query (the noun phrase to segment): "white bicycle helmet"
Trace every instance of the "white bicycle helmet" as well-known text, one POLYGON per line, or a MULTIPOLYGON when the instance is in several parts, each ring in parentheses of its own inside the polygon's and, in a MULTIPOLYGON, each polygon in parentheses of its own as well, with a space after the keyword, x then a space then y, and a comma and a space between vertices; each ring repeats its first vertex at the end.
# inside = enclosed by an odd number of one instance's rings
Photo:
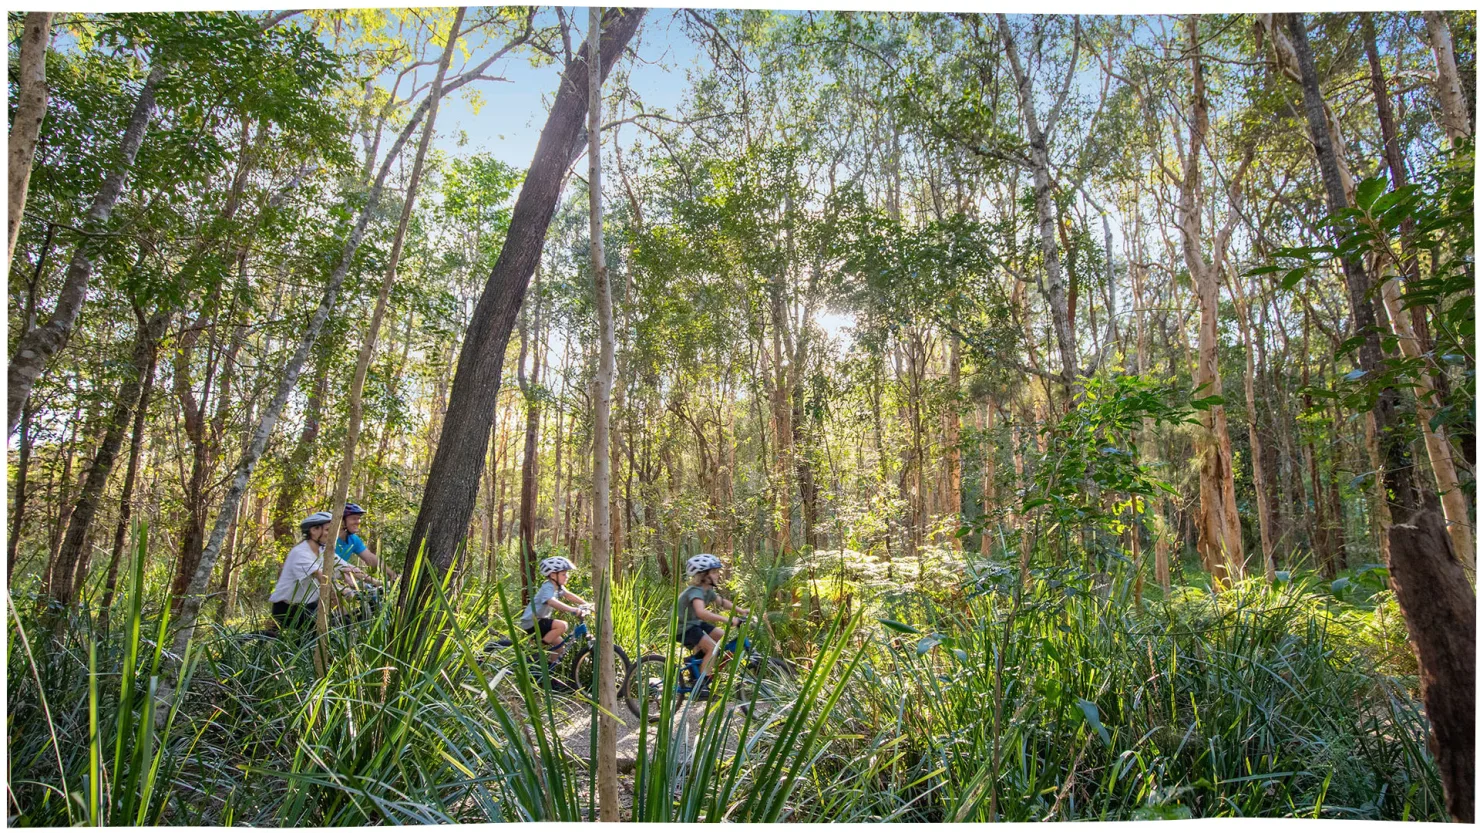
POLYGON ((307 517, 300 522, 300 532, 306 535, 311 528, 321 526, 329 523, 333 520, 333 516, 329 512, 323 511, 318 511, 307 517))
POLYGON ((556 572, 574 570, 575 566, 572 562, 565 558, 560 556, 552 556, 541 561, 539 567, 541 574, 547 577, 556 572))
POLYGON ((689 558, 686 563, 686 572, 689 577, 709 570, 722 568, 724 566, 720 559, 711 554, 701 553, 689 558))

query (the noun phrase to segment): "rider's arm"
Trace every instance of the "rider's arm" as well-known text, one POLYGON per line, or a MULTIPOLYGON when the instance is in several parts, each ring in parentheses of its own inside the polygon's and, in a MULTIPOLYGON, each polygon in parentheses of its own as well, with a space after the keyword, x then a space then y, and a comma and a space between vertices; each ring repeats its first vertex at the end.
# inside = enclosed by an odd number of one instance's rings
POLYGON ((738 607, 727 599, 721 598, 717 598, 718 605, 727 610, 731 610, 735 614, 741 617, 750 615, 748 609, 738 607))
POLYGON ((574 600, 578 606, 588 606, 591 604, 571 591, 567 590, 563 593, 566 598, 574 600))
MULTIPOLYGON (((557 599, 551 599, 548 603, 550 606, 558 610, 568 613, 576 613, 580 611, 578 607, 569 605, 557 599)), ((574 594, 566 594, 570 596, 574 594)))
POLYGON ((729 621, 729 617, 720 614, 708 609, 705 605, 702 599, 695 598, 692 602, 694 612, 697 617, 706 622, 713 624, 724 624, 729 621))

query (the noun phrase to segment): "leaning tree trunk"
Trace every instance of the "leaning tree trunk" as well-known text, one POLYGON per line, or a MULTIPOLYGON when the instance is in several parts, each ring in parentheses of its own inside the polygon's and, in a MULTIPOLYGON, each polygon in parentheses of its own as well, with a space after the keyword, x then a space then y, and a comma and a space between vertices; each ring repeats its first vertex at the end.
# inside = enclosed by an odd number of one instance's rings
MULTIPOLYGON (((444 82, 456 44, 466 7, 459 7, 453 19, 443 54, 427 98, 425 123, 414 160, 387 266, 363 343, 359 352, 349 395, 349 412, 344 449, 331 502, 332 514, 319 574, 320 596, 316 619, 320 638, 315 655, 322 675, 327 666, 327 657, 322 646, 327 645, 329 588, 339 531, 346 503, 361 426, 364 385, 391 289, 394 284, 428 149, 432 139, 444 82)), ((386 160, 387 167, 395 158, 400 146, 409 135, 404 132, 386 160)))
POLYGON ((156 54, 152 69, 141 89, 120 144, 114 164, 94 198, 84 218, 80 235, 52 314, 46 323, 26 333, 17 345, 8 368, 8 434, 13 433, 35 381, 45 370, 50 360, 62 347, 69 337, 81 310, 100 249, 107 237, 107 224, 113 210, 121 196, 135 158, 156 110, 156 92, 168 72, 169 61, 156 54))
MULTIPOLYGON (((1421 498, 1413 477, 1407 445, 1400 429, 1395 389, 1385 386, 1372 409, 1384 457, 1383 479, 1392 498, 1393 530, 1389 566, 1395 590, 1418 659, 1425 707, 1432 727, 1432 744, 1444 784, 1448 810, 1457 822, 1474 822, 1474 752, 1475 596, 1456 559, 1437 513, 1422 510, 1421 498)), ((1314 63, 1301 14, 1289 15, 1289 28, 1303 76, 1302 91, 1307 118, 1332 214, 1348 207, 1340 185, 1314 63)), ((1360 257, 1352 255, 1341 260, 1353 309, 1353 326, 1360 343, 1357 362, 1368 378, 1378 378, 1384 365, 1368 279, 1360 257)))
POLYGON ((51 33, 52 12, 29 12, 24 19, 18 66, 17 107, 9 134, 8 181, 8 246, 7 263, 12 260, 26 201, 35 148, 48 106, 48 91, 45 74, 45 59, 51 33))
POLYGON ((592 582, 598 605, 596 662, 600 714, 598 718, 596 783, 599 797, 599 819, 604 822, 620 821, 616 760, 616 683, 610 672, 613 647, 611 600, 611 516, 610 505, 611 457, 609 445, 611 402, 615 371, 615 344, 611 293, 603 246, 601 161, 600 154, 602 68, 601 31, 602 20, 600 7, 589 9, 588 68, 588 135, 591 262, 594 276, 600 348, 595 390, 595 418, 593 444, 593 525, 592 582))
MULTIPOLYGON (((568 65, 513 210, 508 235, 472 317, 459 358, 439 442, 431 464, 419 512, 408 543, 408 564, 424 547, 426 560, 441 570, 452 569, 474 504, 502 371, 503 355, 528 283, 539 260, 547 231, 568 169, 579 148, 586 109, 585 48, 568 65)), ((603 79, 636 30, 645 9, 620 9, 607 12, 603 25, 601 75, 603 79)))
MULTIPOLYGON (((183 656, 191 637, 212 574, 226 537, 240 509, 241 499, 289 396, 295 387, 303 366, 334 305, 372 216, 378 208, 385 181, 394 163, 426 112, 430 102, 425 100, 411 116, 388 153, 345 240, 340 254, 321 297, 292 355, 284 366, 273 398, 261 413, 248 445, 238 462, 204 550, 183 596, 177 618, 179 625, 171 647, 175 656, 183 656)), ((170 693, 167 684, 161 694, 162 699, 170 693)), ((450 92, 454 84, 443 89, 444 95, 450 92)))
POLYGON ((294 516, 294 511, 308 483, 310 468, 309 463, 319 435, 333 353, 330 345, 336 340, 331 337, 316 344, 315 370, 312 385, 308 394, 304 414, 304 422, 297 442, 284 462, 278 494, 272 514, 272 532, 277 543, 292 546, 298 534, 297 520, 294 516))
POLYGON ((77 569, 92 522, 130 421, 129 417, 139 399, 144 380, 152 367, 155 347, 168 319, 166 312, 145 320, 141 316, 133 350, 133 361, 117 393, 102 441, 95 454, 84 485, 71 512, 63 542, 57 554, 45 593, 64 608, 73 604, 77 569))

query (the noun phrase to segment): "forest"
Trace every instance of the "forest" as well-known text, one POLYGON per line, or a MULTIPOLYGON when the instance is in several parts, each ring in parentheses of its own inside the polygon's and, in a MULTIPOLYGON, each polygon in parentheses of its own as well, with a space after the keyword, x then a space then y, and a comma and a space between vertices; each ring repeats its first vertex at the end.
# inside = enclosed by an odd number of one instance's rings
POLYGON ((10 825, 326 826, 534 821, 943 822, 1285 818, 1475 821, 1475 11, 1116 16, 500 6, 496 7, 119 13, 8 13, 7 819, 10 825))

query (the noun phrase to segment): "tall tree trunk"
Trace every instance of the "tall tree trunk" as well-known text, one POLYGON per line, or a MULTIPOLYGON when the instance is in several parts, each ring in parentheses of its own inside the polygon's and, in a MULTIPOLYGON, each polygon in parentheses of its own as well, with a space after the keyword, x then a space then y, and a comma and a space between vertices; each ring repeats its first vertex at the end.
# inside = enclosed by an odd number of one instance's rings
MULTIPOLYGON (((460 355, 441 436, 428 474, 427 483, 407 548, 412 557, 425 546, 427 560, 441 570, 453 569, 459 542, 472 511, 501 375, 502 360, 516 315, 543 248, 545 234, 558 200, 564 177, 579 148, 582 123, 587 108, 585 76, 586 60, 583 49, 568 65, 513 211, 507 239, 490 275, 470 323, 460 355)), ((600 75, 604 78, 635 32, 645 9, 616 9, 608 12, 603 23, 600 75)))
MULTIPOLYGON (((1434 512, 1422 512, 1421 498, 1412 474, 1407 445, 1400 430, 1395 390, 1387 386, 1379 394, 1372 412, 1384 454, 1383 478, 1391 499, 1395 534, 1389 564, 1395 592, 1419 660, 1424 701, 1432 726, 1435 753, 1443 780, 1448 808, 1455 821, 1474 822, 1474 686, 1475 664, 1473 636, 1457 652, 1448 650, 1460 633, 1473 634, 1475 626, 1475 596, 1454 558, 1450 540, 1434 512)), ((1303 76, 1302 91, 1307 116, 1332 214, 1348 207, 1341 189, 1314 62, 1301 14, 1290 14, 1289 27, 1303 76)), ((1342 264, 1353 309, 1354 332, 1361 338, 1357 362, 1368 378, 1378 378, 1384 365, 1367 276, 1359 257, 1345 257, 1342 264)))
POLYGON ((596 384, 593 450, 593 527, 592 581, 598 604, 597 645, 596 649, 599 705, 596 778, 599 797, 599 819, 604 822, 620 821, 616 760, 616 682, 609 672, 613 650, 611 599, 611 457, 609 445, 611 401, 615 370, 615 343, 611 294, 605 257, 602 227, 603 199, 600 156, 602 63, 601 33, 603 20, 599 6, 589 10, 588 71, 588 137, 591 262, 594 273, 600 353, 596 384))
MULTIPOLYGON (((1060 92, 1045 123, 1039 123, 1031 79, 1019 59, 1016 43, 1005 13, 997 16, 1002 43, 1009 59, 1017 87, 1017 96, 1029 140, 1029 156, 1034 184, 1035 210, 1046 280, 1044 288, 1059 352, 1065 384, 1065 401, 1070 403, 1079 385, 1075 335, 1071 326, 1059 246, 1054 227, 1053 179, 1048 156, 1048 144, 1055 128, 1068 87, 1060 92)), ((1076 20, 1075 59, 1078 52, 1078 25, 1076 20)))
MULTIPOLYGON (((378 209, 385 182, 394 162, 426 113, 431 102, 424 101, 410 117, 388 153, 347 236, 321 297, 281 375, 273 398, 259 416, 248 446, 239 459, 215 520, 209 539, 187 587, 178 616, 178 630, 171 646, 174 656, 182 656, 191 638, 208 583, 231 525, 239 512, 241 499, 284 406, 296 383, 309 353, 323 328, 362 241, 372 215, 378 209)), ((170 695, 171 687, 166 685, 161 693, 162 698, 170 695)), ((444 95, 450 93, 456 85, 449 85, 441 90, 444 95)), ((464 522, 455 533, 461 537, 464 522)))
POLYGON ((320 430, 332 359, 336 351, 333 345, 334 339, 328 338, 316 344, 314 380, 307 397, 303 426, 296 444, 284 463, 281 484, 272 514, 272 530, 275 540, 280 544, 291 546, 297 537, 298 527, 294 511, 308 483, 310 469, 309 465, 320 430))
POLYGON ((134 416, 129 455, 119 506, 118 515, 102 599, 98 605, 105 622, 115 597, 119 566, 126 536, 133 509, 133 494, 141 457, 148 407, 153 388, 158 356, 158 345, 157 340, 149 356, 134 416))
POLYGON ((1461 138, 1469 138, 1473 131, 1469 107, 1462 89, 1449 27, 1441 11, 1424 11, 1423 16, 1436 62, 1436 78, 1437 96, 1441 105, 1441 126, 1452 143, 1461 138))
POLYGON ((944 420, 944 438, 946 446, 946 503, 945 510, 948 515, 947 532, 950 536, 953 550, 960 552, 962 548, 962 539, 955 533, 960 524, 962 507, 960 432, 960 339, 953 335, 950 341, 950 350, 948 358, 948 373, 949 387, 944 420))
POLYGON ((520 531, 521 573, 526 583, 537 574, 537 555, 535 543, 538 493, 538 440, 540 417, 540 381, 541 361, 538 342, 541 323, 539 289, 540 273, 537 267, 534 279, 534 326, 535 354, 529 379, 525 373, 525 355, 530 341, 526 317, 522 314, 520 323, 521 343, 518 370, 518 382, 525 401, 525 424, 519 520, 520 531))
POLYGON ((7 543, 7 585, 11 582, 17 561, 19 542, 22 536, 28 492, 28 481, 29 467, 33 444, 31 429, 34 419, 34 405, 29 402, 23 407, 23 416, 20 427, 18 455, 13 496, 14 503, 12 511, 10 537, 7 543))
POLYGON ((1260 542, 1265 580, 1272 585, 1276 582, 1276 568, 1273 539, 1274 532, 1268 497, 1262 443, 1258 430, 1258 418, 1254 384, 1256 368, 1255 356, 1256 340, 1252 331, 1249 312, 1249 297, 1241 292, 1234 301, 1245 352, 1244 391, 1245 395, 1252 470, 1258 514, 1260 542))
POLYGON ((24 405, 36 380, 45 370, 50 360, 67 341, 82 307, 100 248, 107 237, 107 223, 121 195, 139 148, 156 111, 156 90, 165 78, 169 61, 156 54, 149 76, 142 87, 119 147, 116 160, 84 217, 80 239, 76 246, 52 314, 45 324, 29 331, 18 343, 8 368, 8 434, 14 432, 24 405))
POLYGON ((1432 728, 1431 744, 1445 789, 1447 808, 1455 821, 1473 821, 1475 726, 1475 597, 1437 512, 1425 511, 1393 527, 1390 581, 1403 611, 1411 641, 1420 661, 1420 680, 1427 718, 1432 728))
POLYGON ((168 314, 157 314, 147 320, 140 317, 129 371, 119 388, 100 444, 95 454, 84 485, 71 512, 63 542, 56 556, 45 593, 64 608, 73 604, 77 569, 92 522, 130 421, 129 417, 139 400, 144 380, 152 364, 155 347, 168 318, 168 314))
POLYGON ((994 445, 995 432, 996 402, 990 395, 986 400, 984 407, 977 412, 980 421, 984 416, 984 423, 979 421, 983 462, 982 503, 982 519, 983 525, 980 538, 980 553, 984 558, 989 556, 992 536, 991 519, 996 510, 996 449, 994 445))
MULTIPOLYGON (((1432 426, 1435 381, 1427 346, 1415 331, 1415 322, 1423 319, 1424 310, 1405 308, 1395 279, 1380 275, 1381 294, 1391 328, 1406 360, 1422 362, 1423 369, 1414 380, 1415 411, 1433 472, 1454 549, 1470 571, 1474 570, 1475 541, 1469 518, 1469 507, 1459 484, 1452 448, 1443 426, 1432 426)), ((1363 13, 1363 37, 1384 146, 1384 156, 1394 190, 1407 184, 1406 169, 1377 48, 1375 30, 1370 13, 1363 13)), ((1416 277, 1417 259, 1409 255, 1400 266, 1409 277, 1416 277)), ((1401 226, 1405 243, 1412 235, 1412 221, 1408 220, 1401 226)), ((1425 12, 1425 20, 1431 15, 1439 17, 1439 13, 1425 12)))
MULTIPOLYGON (((1212 263, 1207 262, 1202 249, 1202 213, 1205 205, 1201 177, 1203 146, 1210 129, 1198 34, 1198 19, 1194 15, 1187 20, 1193 88, 1192 113, 1187 154, 1184 161, 1178 215, 1184 258, 1193 279, 1201 315, 1196 380, 1200 396, 1223 396, 1217 353, 1218 338, 1219 276, 1231 225, 1220 230, 1215 239, 1212 263)), ((1198 525, 1198 548, 1204 564, 1214 578, 1214 586, 1244 578, 1244 560, 1241 531, 1235 496, 1231 444, 1224 405, 1212 404, 1204 413, 1198 451, 1200 459, 1198 525)))
MULTIPOLYGON (((327 646, 329 586, 341 526, 356 454, 362 419, 364 385, 391 290, 394 284, 428 149, 432 140, 444 82, 456 45, 466 8, 460 6, 455 13, 440 62, 426 101, 425 122, 415 156, 388 262, 375 305, 357 360, 348 400, 349 411, 344 449, 331 501, 331 519, 319 573, 320 601, 317 610, 317 627, 320 637, 315 655, 317 661, 321 661, 320 675, 328 668, 323 646, 327 646)), ((397 143, 397 149, 410 134, 403 133, 397 143)), ((397 150, 385 161, 390 164, 397 150)))
POLYGON ((52 12, 29 12, 24 19, 18 65, 17 106, 9 135, 8 166, 8 247, 7 262, 12 262, 20 224, 24 211, 35 148, 48 106, 48 91, 45 74, 46 51, 51 37, 52 12))

